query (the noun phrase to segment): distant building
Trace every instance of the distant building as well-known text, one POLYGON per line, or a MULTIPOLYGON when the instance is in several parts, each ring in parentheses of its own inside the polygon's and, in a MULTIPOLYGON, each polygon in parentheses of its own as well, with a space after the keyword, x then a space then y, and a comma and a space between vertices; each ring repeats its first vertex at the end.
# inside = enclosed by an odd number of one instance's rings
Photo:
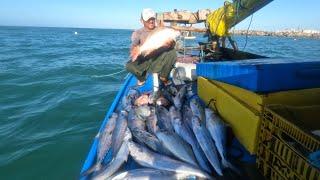
POLYGON ((301 32, 306 33, 310 33, 311 34, 316 33, 320 33, 320 31, 316 30, 304 30, 301 32))

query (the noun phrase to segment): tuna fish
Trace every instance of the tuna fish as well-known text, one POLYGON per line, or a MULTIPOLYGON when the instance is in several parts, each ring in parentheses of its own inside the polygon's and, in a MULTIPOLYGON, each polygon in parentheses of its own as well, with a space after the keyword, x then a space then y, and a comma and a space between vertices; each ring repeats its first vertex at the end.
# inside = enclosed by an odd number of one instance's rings
POLYGON ((178 173, 167 171, 160 170, 156 169, 146 168, 142 168, 138 169, 135 169, 128 171, 123 172, 117 175, 110 180, 134 180, 132 179, 139 180, 172 180, 183 179, 187 179, 191 176, 188 176, 188 174, 182 173, 178 173))
POLYGON ((196 167, 198 167, 198 164, 197 164, 192 150, 189 144, 186 143, 181 137, 174 133, 163 130, 159 130, 156 134, 156 135, 168 150, 176 157, 183 161, 195 166, 196 167))
POLYGON ((138 139, 149 147, 156 152, 158 152, 165 155, 171 156, 172 154, 163 144, 156 136, 154 136, 146 131, 138 130, 139 129, 134 129, 132 132, 135 136, 138 139))
POLYGON ((212 177, 206 173, 193 166, 188 164, 171 158, 157 153, 155 153, 148 149, 131 141, 130 143, 129 141, 129 151, 131 156, 136 162, 142 166, 161 170, 165 170, 174 172, 179 173, 184 173, 189 175, 193 175, 204 178, 211 179, 212 177))
POLYGON ((161 129, 168 130, 166 131, 174 132, 174 129, 172 124, 170 115, 167 109, 162 106, 156 106, 156 112, 158 119, 158 123, 161 129))
POLYGON ((155 107, 150 107, 150 116, 147 118, 146 123, 147 128, 148 132, 149 132, 154 135, 155 135, 155 133, 159 130, 157 117, 155 113, 155 107))
POLYGON ((183 105, 182 110, 182 114, 183 122, 187 123, 192 130, 192 124, 191 119, 193 115, 193 114, 189 106, 185 105, 183 105))
POLYGON ((199 117, 194 115, 192 118, 192 123, 193 131, 196 137, 196 138, 204 152, 204 153, 209 161, 210 163, 218 174, 221 176, 223 175, 222 172, 221 168, 217 151, 213 141, 208 131, 205 126, 204 127, 200 121, 199 117))
POLYGON ((137 128, 143 130, 145 130, 145 124, 144 120, 140 119, 136 114, 134 109, 131 109, 128 114, 128 126, 131 130, 137 128))
POLYGON ((86 176, 95 171, 99 171, 101 169, 102 165, 102 163, 105 157, 109 150, 111 145, 113 132, 115 127, 117 118, 118 118, 118 114, 114 113, 113 112, 103 127, 99 135, 98 145, 97 152, 97 157, 96 164, 92 167, 81 174, 80 177, 82 177, 86 176))
POLYGON ((186 99, 187 88, 189 87, 189 84, 184 85, 182 88, 181 88, 177 94, 173 99, 174 104, 180 111, 182 107, 182 106, 184 103, 186 99))
POLYGON ((206 118, 206 126, 212 138, 215 142, 215 144, 219 153, 221 157, 221 163, 224 168, 229 168, 236 172, 236 173, 240 174, 240 171, 231 164, 226 158, 226 126, 225 124, 220 117, 216 112, 210 109, 206 108, 205 110, 206 118))
POLYGON ((176 133, 184 140, 191 145, 193 152, 198 162, 198 163, 202 169, 210 173, 211 172, 210 167, 210 165, 206 158, 204 153, 200 146, 199 146, 195 136, 194 136, 193 132, 189 126, 184 122, 183 122, 181 118, 174 117, 172 122, 176 133))
POLYGON ((126 95, 124 96, 123 96, 121 101, 122 105, 122 108, 129 112, 133 107, 133 103, 132 102, 133 100, 130 96, 126 95))
POLYGON ((128 145, 128 141, 130 141, 132 137, 130 130, 127 128, 126 127, 125 137, 124 135, 123 141, 118 152, 117 153, 110 164, 105 166, 99 171, 97 172, 96 176, 93 177, 93 180, 103 180, 109 177, 119 169, 122 165, 124 163, 127 161, 129 153, 128 145))
POLYGON ((140 95, 140 93, 136 90, 134 89, 130 89, 128 92, 128 96, 132 98, 134 100, 136 100, 140 95))
POLYGON ((177 88, 173 87, 175 86, 170 86, 168 90, 168 91, 171 95, 176 96, 178 92, 177 88))
POLYGON ((169 91, 164 88, 162 88, 161 91, 161 95, 165 98, 172 103, 173 103, 173 96, 168 92, 169 91))
POLYGON ((148 116, 149 118, 150 114, 150 107, 148 105, 144 105, 142 106, 138 106, 134 108, 135 110, 135 112, 138 118, 142 120, 146 120, 148 116))
POLYGON ((122 110, 121 110, 118 117, 115 128, 114 127, 114 132, 112 136, 112 142, 111 146, 112 152, 112 157, 116 154, 120 147, 122 143, 126 128, 127 128, 127 123, 128 113, 126 111, 122 110))
POLYGON ((190 103, 190 107, 192 111, 193 115, 194 115, 198 116, 201 121, 201 123, 205 126, 206 121, 205 117, 205 113, 204 109, 201 105, 197 99, 192 99, 190 103))
POLYGON ((161 96, 156 100, 156 104, 160 106, 165 106, 166 107, 170 105, 170 101, 165 98, 162 96, 161 96))
POLYGON ((132 57, 132 61, 135 61, 139 55, 145 56, 152 53, 157 50, 161 47, 165 45, 165 43, 172 39, 173 40, 175 40, 179 35, 180 37, 180 32, 171 28, 165 27, 158 27, 150 33, 147 37, 143 44, 139 47, 137 51, 130 55, 132 57))

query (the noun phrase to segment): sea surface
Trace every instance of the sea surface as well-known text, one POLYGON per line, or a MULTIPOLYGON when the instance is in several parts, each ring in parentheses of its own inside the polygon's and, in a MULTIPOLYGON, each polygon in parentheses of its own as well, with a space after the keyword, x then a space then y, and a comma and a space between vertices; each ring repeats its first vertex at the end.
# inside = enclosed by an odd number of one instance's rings
MULTIPOLYGON (((128 60, 132 30, 102 29, 58 28, 23 27, 0 27, 0 179, 48 179, 52 180, 63 179, 74 179, 78 176, 96 134, 112 102, 125 80, 127 73, 124 69, 124 65, 128 60)), ((307 59, 320 59, 320 39, 276 37, 240 36, 233 37, 241 50, 270 57, 283 57, 307 59)), ((196 35, 198 39, 186 41, 186 45, 196 45, 198 41, 207 42, 201 35, 196 35)))

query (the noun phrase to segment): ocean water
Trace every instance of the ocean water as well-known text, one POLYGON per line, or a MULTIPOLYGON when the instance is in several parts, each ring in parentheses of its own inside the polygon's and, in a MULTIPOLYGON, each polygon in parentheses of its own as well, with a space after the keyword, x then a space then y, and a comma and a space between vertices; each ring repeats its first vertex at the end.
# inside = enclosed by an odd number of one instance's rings
MULTIPOLYGON (((96 134, 113 100, 120 89, 127 74, 124 70, 124 65, 128 58, 132 30, 94 29, 56 28, 16 27, 0 27, 0 147, 0 179, 74 179, 78 176, 96 134)), ((308 58, 320 58, 320 39, 294 38, 280 37, 234 36, 240 50, 271 57, 308 58)), ((187 42, 188 45, 195 44, 199 41, 206 41, 201 35, 197 35, 197 39, 187 42)))

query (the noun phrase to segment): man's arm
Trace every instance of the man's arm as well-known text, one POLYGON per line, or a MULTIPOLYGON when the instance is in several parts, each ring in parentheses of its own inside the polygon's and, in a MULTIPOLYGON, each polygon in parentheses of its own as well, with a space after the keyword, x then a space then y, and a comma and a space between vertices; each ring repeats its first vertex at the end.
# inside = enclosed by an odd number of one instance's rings
POLYGON ((132 34, 131 39, 131 50, 130 48, 131 52, 133 48, 137 47, 140 43, 140 33, 138 31, 134 31, 132 34))
POLYGON ((133 62, 137 59, 132 57, 135 57, 139 50, 140 38, 140 33, 138 31, 134 31, 132 34, 131 39, 131 43, 130 54, 129 58, 130 57, 132 58, 132 62, 133 62))

